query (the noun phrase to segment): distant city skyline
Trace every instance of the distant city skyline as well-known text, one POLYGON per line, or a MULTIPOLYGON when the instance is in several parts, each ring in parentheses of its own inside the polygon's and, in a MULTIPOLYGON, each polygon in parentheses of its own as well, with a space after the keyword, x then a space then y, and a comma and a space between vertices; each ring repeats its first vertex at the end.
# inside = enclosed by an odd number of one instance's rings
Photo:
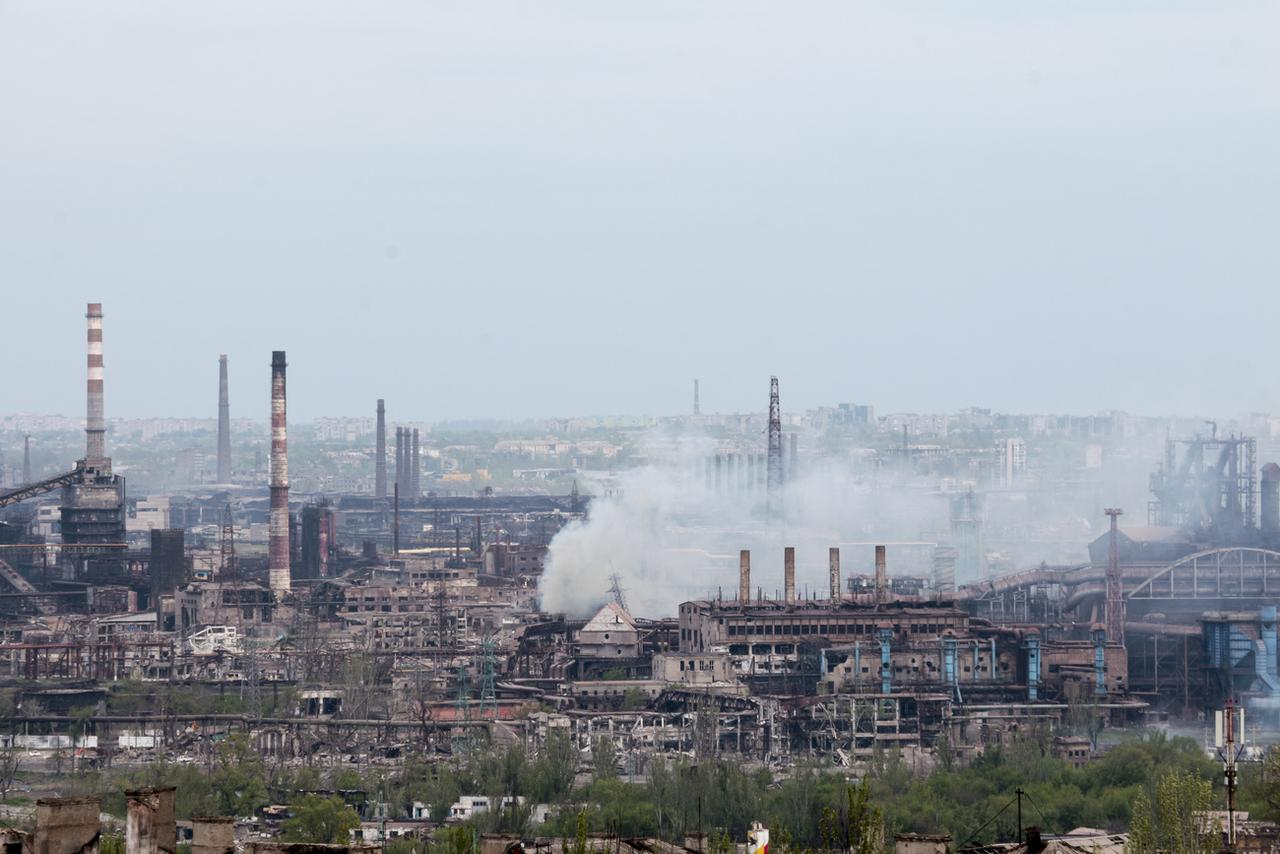
POLYGON ((1279 314, 1280 54, 1274 49, 1280 6, 1252 3, 1207 9, 1177 1, 1123 9, 1098 2, 1047 7, 967 2, 906 7, 822 2, 808 8, 746 3, 502 6, 500 28, 484 4, 319 3, 164 5, 141 0, 127 12, 91 4, 7 3, 0 35, 0 112, 14 131, 0 138, 0 266, 5 410, 75 413, 82 409, 84 303, 105 304, 106 415, 216 415, 218 353, 230 355, 231 416, 267 413, 270 351, 288 351, 291 416, 370 412, 382 396, 392 419, 525 418, 574 413, 686 413, 698 376, 704 411, 746 411, 764 406, 770 373, 782 377, 783 407, 793 412, 834 400, 872 401, 881 411, 948 411, 975 404, 1004 411, 1237 413, 1272 409, 1280 398, 1269 319, 1279 314))

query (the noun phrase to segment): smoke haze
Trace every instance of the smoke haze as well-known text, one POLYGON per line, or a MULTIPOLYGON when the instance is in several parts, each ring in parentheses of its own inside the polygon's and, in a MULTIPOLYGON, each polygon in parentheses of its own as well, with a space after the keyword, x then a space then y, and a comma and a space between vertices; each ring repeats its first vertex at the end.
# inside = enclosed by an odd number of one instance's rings
MULTIPOLYGON (((951 498, 967 490, 967 484, 903 471, 872 464, 870 454, 853 453, 840 457, 801 455, 798 470, 786 485, 780 523, 766 522, 763 482, 753 491, 715 490, 699 463, 717 452, 717 444, 705 436, 654 432, 645 444, 648 461, 639 467, 584 482, 593 497, 588 519, 568 525, 552 540, 541 588, 543 609, 581 617, 589 614, 609 597, 610 575, 619 575, 629 609, 639 617, 673 616, 680 601, 718 595, 736 597, 739 549, 751 549, 752 589, 769 598, 781 595, 783 548, 796 546, 798 596, 826 597, 828 586, 828 547, 841 547, 842 577, 873 574, 874 544, 889 544, 889 573, 932 577, 935 545, 950 543, 951 498)), ((1143 480, 1127 465, 1089 483, 1045 492, 1037 489, 985 490, 984 546, 994 571, 1042 562, 1073 563, 1087 561, 1086 545, 1103 530, 1102 496, 1143 495, 1143 480)), ((1039 473, 1038 482, 1073 483, 1072 466, 1063 460, 1055 471, 1039 473)), ((956 576, 959 585, 978 579, 956 576)))

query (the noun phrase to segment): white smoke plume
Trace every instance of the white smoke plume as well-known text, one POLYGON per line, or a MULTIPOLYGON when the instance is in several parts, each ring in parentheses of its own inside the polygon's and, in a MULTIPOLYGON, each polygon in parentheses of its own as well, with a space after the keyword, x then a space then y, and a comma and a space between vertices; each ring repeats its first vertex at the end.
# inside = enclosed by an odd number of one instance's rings
MULTIPOLYGON (((585 617, 609 598, 610 576, 619 575, 629 609, 639 617, 675 615, 680 602, 696 598, 737 596, 739 549, 751 549, 751 589, 769 598, 781 595, 784 546, 796 546, 798 595, 825 598, 828 587, 828 547, 841 547, 842 577, 873 574, 874 544, 889 545, 889 573, 931 577, 935 545, 950 541, 950 499, 960 487, 936 476, 900 473, 871 466, 864 455, 820 456, 808 448, 786 484, 781 517, 774 525, 766 521, 763 473, 756 470, 756 488, 728 488, 728 467, 722 471, 726 486, 717 491, 700 463, 718 452, 764 453, 764 436, 749 450, 742 438, 719 445, 707 436, 656 432, 644 442, 646 464, 584 483, 593 497, 588 519, 567 526, 553 539, 540 589, 543 610, 585 617)), ((1015 567, 1087 560, 1086 545, 1106 527, 1100 509, 1117 488, 1097 481, 1069 493, 997 492, 986 496, 986 551, 1015 567)), ((1054 483, 1071 482, 1069 462, 1055 461, 1054 483)), ((1141 480, 1126 470, 1123 485, 1141 491, 1141 480)), ((958 584, 978 579, 956 578, 958 584)))

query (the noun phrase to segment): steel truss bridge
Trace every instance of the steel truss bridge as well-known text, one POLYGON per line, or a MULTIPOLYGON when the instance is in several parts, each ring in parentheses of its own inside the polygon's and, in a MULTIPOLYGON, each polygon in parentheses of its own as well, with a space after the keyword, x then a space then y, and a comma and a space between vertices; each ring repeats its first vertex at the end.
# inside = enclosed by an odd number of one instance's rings
MULTIPOLYGON (((1280 551, 1256 547, 1232 546, 1200 550, 1168 563, 1128 563, 1121 566, 1126 598, 1139 613, 1158 610, 1158 602, 1217 602, 1226 608, 1233 599, 1254 604, 1258 599, 1280 601, 1280 551)), ((980 603, 979 614, 1004 622, 1055 622, 1074 611, 1079 614, 1104 602, 1106 566, 1085 564, 1070 566, 1042 566, 960 588, 955 596, 958 601, 980 603)))

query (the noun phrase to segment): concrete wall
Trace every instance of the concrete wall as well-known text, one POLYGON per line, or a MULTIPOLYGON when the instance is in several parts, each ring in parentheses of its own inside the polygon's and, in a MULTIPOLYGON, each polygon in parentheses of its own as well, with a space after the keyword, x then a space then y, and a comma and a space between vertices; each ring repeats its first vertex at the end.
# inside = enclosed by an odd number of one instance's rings
POLYGON ((100 834, 100 799, 96 797, 80 797, 76 798, 38 799, 36 809, 36 830, 31 842, 31 854, 97 854, 100 834))
POLYGON ((235 849, 235 826, 234 819, 230 817, 194 817, 192 821, 192 854, 233 854, 235 849))
POLYGON ((150 788, 127 791, 126 854, 177 854, 176 825, 174 809, 175 788, 150 788))

